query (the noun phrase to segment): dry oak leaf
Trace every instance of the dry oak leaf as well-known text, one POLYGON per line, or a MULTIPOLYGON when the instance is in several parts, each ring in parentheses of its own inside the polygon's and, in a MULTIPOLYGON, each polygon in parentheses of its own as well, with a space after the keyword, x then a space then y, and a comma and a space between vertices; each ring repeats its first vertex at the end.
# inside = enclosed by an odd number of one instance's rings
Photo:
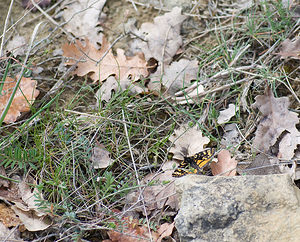
POLYGON ((91 158, 92 160, 94 169, 106 168, 107 167, 113 163, 113 161, 110 157, 110 152, 106 150, 105 146, 101 144, 97 143, 94 148, 93 150, 93 154, 91 158))
POLYGON ((33 210, 28 211, 24 211, 21 209, 20 209, 15 205, 14 204, 11 208, 13 209, 16 215, 18 215, 19 219, 21 220, 25 227, 28 231, 39 231, 44 230, 50 226, 51 225, 51 221, 49 217, 45 216, 45 217, 38 216, 33 210))
POLYGON ((99 26, 99 17, 103 7, 105 4, 106 0, 100 0, 96 1, 92 0, 76 0, 74 1, 68 1, 63 11, 63 16, 66 22, 67 22, 64 28, 78 38, 89 38, 94 47, 98 49, 99 45, 97 44, 101 42, 103 34, 98 32, 102 31, 99 26))
POLYGON ((95 96, 97 100, 97 107, 100 101, 104 101, 108 102, 111 98, 113 94, 113 93, 117 93, 125 90, 128 89, 130 95, 145 93, 149 90, 145 87, 140 86, 133 82, 128 78, 123 79, 119 81, 113 76, 109 76, 102 84, 100 88, 95 95, 95 96))
MULTIPOLYGON (((11 105, 6 116, 5 115, 4 123, 11 123, 15 122, 22 112, 26 112, 30 111, 30 107, 31 105, 39 94, 39 92, 36 88, 38 82, 29 78, 22 77, 18 90, 17 90, 11 105)), ((17 81, 9 77, 7 77, 3 86, 3 89, 0 95, 0 113, 2 113, 5 108, 8 101, 17 81)))
POLYGON ((164 238, 170 236, 172 233, 175 226, 175 222, 174 222, 170 224, 169 223, 165 223, 161 225, 160 226, 158 230, 157 231, 158 235, 159 233, 159 239, 158 237, 157 242, 161 242, 164 238))
POLYGON ((39 200, 43 200, 42 194, 40 194, 37 188, 32 188, 27 184, 36 184, 32 177, 28 176, 26 180, 20 180, 19 176, 14 176, 13 179, 21 181, 19 183, 11 182, 10 186, 5 189, 2 186, 0 189, 0 199, 9 201, 15 204, 11 208, 25 226, 27 230, 32 231, 44 230, 51 225, 51 220, 46 214, 46 213, 40 210, 38 205, 36 201, 37 200, 36 196, 39 196, 39 200))
POLYGON ((292 41, 289 39, 284 40, 281 45, 281 49, 279 53, 276 53, 282 57, 280 58, 286 58, 291 57, 295 59, 300 59, 300 38, 297 39, 293 41, 292 41))
POLYGON ((171 65, 166 65, 164 68, 164 74, 162 71, 162 66, 160 65, 155 73, 151 74, 150 78, 150 82, 148 85, 149 90, 159 90, 161 86, 160 87, 160 83, 166 88, 169 94, 174 95, 178 91, 184 88, 191 86, 192 80, 196 80, 199 67, 198 65, 198 61, 194 60, 190 61, 185 59, 180 59, 182 60, 176 61, 171 63, 171 65))
POLYGON ((100 81, 101 82, 107 79, 111 75, 115 75, 116 79, 121 80, 125 78, 138 79, 142 76, 144 77, 148 76, 147 63, 144 58, 143 54, 140 53, 132 57, 126 57, 124 54, 124 50, 120 49, 116 50, 118 56, 114 56, 111 49, 109 49, 110 45, 107 41, 105 37, 103 37, 102 45, 100 50, 97 50, 86 38, 85 45, 81 42, 77 40, 75 44, 64 44, 62 47, 64 54, 62 55, 68 58, 66 65, 70 65, 77 64, 77 69, 73 72, 79 76, 83 76, 89 74, 91 78, 94 82, 100 81), (96 63, 100 60, 99 64, 96 63))
POLYGON ((173 159, 183 160, 185 156, 191 156, 203 150, 205 145, 209 143, 210 141, 209 137, 202 136, 202 132, 198 128, 196 124, 193 128, 191 128, 187 125, 182 125, 179 129, 175 130, 174 133, 169 139, 173 144, 169 152, 174 154, 173 159))
POLYGON ((288 110, 289 102, 288 97, 275 98, 270 88, 266 88, 266 95, 260 95, 255 98, 256 102, 252 105, 259 109, 263 116, 257 128, 253 144, 259 150, 270 154, 271 152, 270 148, 275 145, 276 142, 279 141, 279 150, 280 158, 290 160, 294 155, 294 151, 300 143, 300 133, 296 127, 299 122, 298 114, 294 112, 288 110), (282 136, 281 140, 277 140, 282 136))
POLYGON ((218 155, 218 162, 213 161, 211 164, 212 173, 215 177, 217 175, 228 176, 235 176, 236 174, 237 161, 233 158, 231 158, 230 152, 227 150, 221 150, 218 155))
POLYGON ((186 19, 186 16, 181 15, 181 8, 175 7, 172 11, 163 15, 154 18, 154 23, 143 23, 137 34, 145 40, 137 39, 132 44, 136 46, 141 49, 145 56, 146 60, 153 58, 161 63, 168 64, 172 61, 173 56, 175 55, 182 44, 182 38, 180 34, 180 30, 182 22, 186 19))
POLYGON ((237 106, 233 104, 229 104, 228 108, 222 111, 220 111, 220 114, 217 120, 217 123, 220 124, 227 123, 234 115, 235 117, 236 112, 238 111, 238 107, 235 107, 237 106))
MULTIPOLYGON (((163 166, 168 168, 158 175, 154 173, 148 175, 144 177, 141 183, 145 185, 151 183, 154 185, 148 186, 144 189, 142 194, 144 199, 144 204, 146 208, 147 215, 154 211, 160 211, 166 206, 173 208, 176 212, 179 208, 178 199, 177 201, 175 186, 173 181, 176 178, 172 177, 173 170, 173 166, 174 162, 169 161, 163 166)), ((137 190, 127 194, 126 199, 128 204, 136 204, 140 197, 140 192, 137 190)), ((143 206, 139 206, 136 211, 142 212, 145 216, 143 206)))

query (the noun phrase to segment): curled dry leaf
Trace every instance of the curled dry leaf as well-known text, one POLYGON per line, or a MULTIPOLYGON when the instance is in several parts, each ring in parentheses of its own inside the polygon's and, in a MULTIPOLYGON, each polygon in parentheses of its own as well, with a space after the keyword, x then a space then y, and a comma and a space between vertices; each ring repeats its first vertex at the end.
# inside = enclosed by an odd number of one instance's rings
POLYGON ((110 152, 105 149, 104 145, 100 144, 96 144, 93 150, 93 154, 91 160, 92 158, 93 166, 96 169, 105 168, 112 164, 113 162, 113 161, 110 157, 110 152))
POLYGON ((218 155, 218 162, 214 162, 214 160, 211 164, 212 173, 215 177, 216 175, 229 176, 234 176, 236 175, 236 171, 237 161, 233 158, 231 158, 230 152, 227 150, 221 150, 218 155))
POLYGON ((173 135, 168 139, 172 142, 173 142, 173 147, 171 147, 170 152, 174 154, 173 159, 183 160, 185 156, 191 156, 203 150, 204 150, 204 146, 210 142, 209 138, 202 136, 202 132, 197 128, 197 125, 192 128, 191 128, 187 125, 182 125, 179 129, 175 130, 173 135))
POLYGON ((44 230, 50 226, 51 225, 51 221, 49 217, 41 217, 32 211, 25 211, 21 209, 20 210, 17 206, 13 205, 12 208, 14 211, 17 216, 18 214, 18 216, 28 231, 39 231, 44 230))
POLYGON ((217 121, 218 124, 222 124, 228 122, 234 115, 235 117, 236 111, 238 111, 238 107, 237 107, 233 104, 229 104, 228 108, 222 111, 220 111, 220 114, 217 121))
POLYGON ((114 56, 111 49, 110 50, 110 45, 107 41, 105 37, 103 37, 102 45, 100 50, 97 50, 86 38, 85 45, 81 41, 76 41, 76 44, 64 44, 62 47, 64 57, 69 58, 65 65, 70 65, 77 64, 77 68, 73 73, 79 76, 83 76, 89 74, 91 78, 95 82, 99 81, 101 82, 107 79, 111 75, 115 75, 117 80, 121 80, 125 79, 129 77, 132 80, 138 80, 141 76, 145 77, 148 76, 147 63, 144 58, 143 54, 138 54, 132 57, 126 57, 123 49, 117 49, 117 56, 114 56), (100 61, 98 65, 96 61, 100 61))
POLYGON ((294 155, 294 151, 300 143, 300 133, 295 125, 299 123, 298 113, 293 112, 288 110, 289 102, 288 97, 275 98, 270 88, 267 88, 265 95, 260 95, 255 98, 256 102, 252 105, 258 108, 262 114, 262 118, 258 126, 255 136, 253 144, 259 150, 267 153, 272 154, 271 149, 275 144, 278 144, 279 149, 276 155, 280 158, 290 160, 294 155))
POLYGON ((284 40, 281 45, 281 49, 279 53, 277 54, 279 55, 283 58, 285 59, 286 58, 291 57, 295 59, 300 59, 300 38, 298 38, 293 41, 289 39, 284 40))
MULTIPOLYGON (((173 209, 177 211, 179 208, 177 197, 175 196, 176 192, 173 180, 175 179, 172 175, 173 170, 171 168, 175 162, 170 162, 166 163, 164 167, 170 167, 170 169, 166 169, 163 173, 158 174, 152 173, 154 174, 149 174, 143 178, 141 184, 149 184, 150 181, 154 185, 148 186, 144 189, 142 194, 144 199, 144 204, 146 208, 147 215, 154 211, 161 211, 165 206, 169 206, 173 209)), ((140 196, 140 191, 136 190, 128 194, 126 198, 128 204, 136 204, 140 196)), ((138 206, 136 210, 140 212, 144 212, 143 206, 138 206)))
POLYGON ((42 202, 43 199, 42 194, 40 194, 37 188, 31 188, 28 183, 36 185, 33 178, 28 176, 26 180, 21 180, 17 177, 13 177, 13 179, 21 181, 18 183, 14 182, 10 182, 9 188, 0 187, 0 199, 9 201, 15 204, 10 207, 14 212, 17 215, 28 231, 37 231, 45 229, 51 225, 51 221, 49 217, 44 212, 40 210, 38 205, 36 203, 37 195, 42 202))
POLYGON ((63 12, 63 16, 66 22, 64 28, 78 38, 88 38, 96 49, 99 47, 97 43, 102 43, 102 34, 100 33, 101 29, 98 25, 99 25, 99 19, 102 9, 105 4, 106 0, 91 1, 89 0, 77 0, 69 2, 68 0, 63 12))
POLYGON ((186 16, 181 15, 181 8, 175 7, 172 11, 163 15, 154 18, 154 23, 143 23, 137 34, 145 40, 137 39, 135 40, 134 45, 141 49, 145 56, 146 60, 152 58, 156 59, 159 63, 169 64, 176 53, 182 44, 182 38, 180 34, 180 30, 182 22, 186 19, 186 16))
MULTIPOLYGON (((6 116, 5 115, 4 123, 10 123, 15 122, 22 112, 26 112, 30 111, 30 105, 34 102, 35 98, 39 95, 39 91, 36 89, 37 81, 33 80, 29 78, 22 77, 20 82, 19 89, 17 90, 11 105, 6 116)), ((7 103, 14 88, 16 84, 16 80, 9 77, 7 77, 3 86, 2 95, 0 95, 0 113, 2 113, 5 108, 7 103)))
POLYGON ((175 224, 175 222, 174 222, 170 224, 169 223, 165 223, 161 225, 160 226, 158 230, 157 231, 158 235, 159 233, 159 239, 158 237, 157 242, 161 242, 164 238, 170 236, 172 234, 175 224))

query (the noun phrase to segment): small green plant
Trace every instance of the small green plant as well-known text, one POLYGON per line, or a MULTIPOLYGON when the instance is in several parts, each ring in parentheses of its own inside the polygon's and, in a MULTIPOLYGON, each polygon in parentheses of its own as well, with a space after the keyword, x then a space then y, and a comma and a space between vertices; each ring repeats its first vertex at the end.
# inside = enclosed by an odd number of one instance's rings
POLYGON ((0 159, 1 161, 0 166, 4 166, 5 168, 9 167, 13 170, 16 166, 20 169, 24 169, 26 171, 29 167, 35 170, 37 169, 37 168, 36 164, 40 161, 42 157, 40 153, 37 149, 33 148, 26 148, 26 149, 21 147, 12 145, 13 146, 5 147, 0 154, 0 159))

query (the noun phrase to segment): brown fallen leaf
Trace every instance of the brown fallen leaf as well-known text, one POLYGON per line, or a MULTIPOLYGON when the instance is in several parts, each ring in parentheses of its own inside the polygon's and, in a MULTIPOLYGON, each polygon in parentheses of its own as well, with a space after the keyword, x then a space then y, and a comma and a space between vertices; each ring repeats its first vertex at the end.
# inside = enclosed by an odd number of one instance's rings
POLYGON ((158 230, 157 231, 158 235, 159 233, 159 239, 158 237, 157 242, 160 242, 167 237, 171 235, 175 226, 175 222, 174 222, 170 224, 169 223, 165 223, 161 225, 160 226, 158 230))
POLYGON ((183 125, 176 130, 175 129, 174 133, 169 139, 173 144, 169 152, 174 154, 173 159, 183 160, 185 156, 191 156, 199 152, 204 150, 204 146, 210 142, 210 139, 204 136, 202 136, 202 134, 201 130, 199 130, 197 125, 196 125, 192 128, 191 128, 187 125, 183 125))
POLYGON ((110 152, 106 150, 104 145, 97 143, 96 144, 93 150, 93 154, 91 158, 91 159, 93 163, 93 167, 96 169, 105 168, 107 167, 113 163, 113 161, 110 157, 110 152))
POLYGON ((152 231, 150 236, 148 229, 146 225, 140 225, 139 221, 137 219, 133 219, 129 217, 123 217, 120 222, 118 222, 114 220, 115 225, 120 228, 119 230, 123 232, 115 231, 108 231, 107 233, 110 239, 105 241, 109 242, 107 241, 116 242, 137 242, 135 241, 143 242, 147 242, 151 239, 149 238, 151 237, 153 241, 157 241, 158 235, 156 232, 152 231))
POLYGON ((227 150, 221 150, 218 155, 218 162, 213 161, 211 164, 212 173, 215 177, 217 175, 228 176, 235 176, 236 174, 237 161, 233 158, 231 158, 230 152, 227 150))
POLYGON ((254 140, 253 145, 259 150, 272 155, 272 147, 277 143, 279 147, 276 156, 280 158, 288 160, 293 158, 295 149, 296 149, 298 144, 300 144, 300 133, 296 126, 299 122, 298 114, 294 112, 288 110, 289 105, 289 101, 288 97, 275 98, 270 88, 267 88, 265 95, 260 95, 255 98, 256 102, 252 106, 258 108, 262 114, 262 118, 260 122, 256 131, 254 140))
POLYGON ((123 49, 116 49, 117 55, 118 56, 114 56, 111 49, 109 49, 110 45, 107 41, 105 37, 103 37, 102 45, 100 50, 97 50, 86 38, 85 45, 81 41, 76 41, 76 44, 64 44, 62 47, 63 52, 63 56, 69 58, 65 65, 70 65, 77 64, 77 68, 73 73, 79 76, 83 76, 89 74, 91 78, 94 82, 100 81, 101 82, 107 79, 111 75, 115 75, 117 80, 122 80, 128 78, 132 80, 136 80, 142 77, 148 77, 147 64, 144 58, 143 54, 140 53, 132 57, 126 57, 123 49), (100 61, 98 64, 95 62, 100 61))
MULTIPOLYGON (((173 181, 176 178, 172 177, 174 163, 176 162, 170 161, 164 164, 162 168, 163 172, 159 174, 149 174, 142 179, 141 184, 149 184, 150 181, 153 184, 150 186, 148 186, 144 189, 142 194, 144 199, 144 204, 146 208, 146 211, 148 215, 153 212, 162 210, 165 206, 169 206, 176 211, 179 209, 178 199, 177 201, 175 186, 173 181)), ((127 204, 136 204, 140 197, 140 191, 136 190, 128 194, 126 197, 127 204)), ((135 211, 142 212, 145 216, 143 206, 138 206, 135 211)))
MULTIPOLYGON (((39 92, 36 88, 38 82, 29 78, 22 77, 20 82, 19 89, 17 90, 11 105, 6 116, 5 115, 4 123, 10 123, 15 122, 22 112, 26 112, 30 111, 30 105, 34 102, 35 98, 39 95, 39 92)), ((7 103, 14 88, 17 81, 9 77, 7 77, 3 86, 2 95, 0 95, 0 113, 2 113, 5 108, 7 103)))
POLYGON ((281 49, 279 53, 276 53, 281 56, 281 58, 285 59, 289 57, 291 57, 295 59, 300 59, 300 38, 298 38, 293 41, 289 39, 284 40, 281 45, 281 49))

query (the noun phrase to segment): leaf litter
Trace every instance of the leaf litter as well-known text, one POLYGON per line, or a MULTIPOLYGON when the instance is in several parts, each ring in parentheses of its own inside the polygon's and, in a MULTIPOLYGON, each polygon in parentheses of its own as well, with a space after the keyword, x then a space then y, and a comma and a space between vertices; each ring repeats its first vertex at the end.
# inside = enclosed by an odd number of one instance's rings
MULTIPOLYGON (((37 184, 32 177, 28 176, 27 179, 22 179, 17 176, 12 177, 20 183, 13 182, 9 182, 9 187, 0 187, 0 199, 2 200, 12 202, 10 203, 14 204, 9 207, 19 219, 28 231, 38 231, 43 230, 47 228, 52 224, 51 219, 48 214, 42 211, 36 201, 38 197, 42 201, 44 200, 42 195, 36 187, 33 188, 28 185, 28 183, 34 186, 37 184)), ((10 215, 12 219, 14 215, 10 215)), ((0 178, 2 180, 5 178, 0 178)))
MULTIPOLYGON (((97 37, 88 39, 85 33, 73 31, 74 35, 84 41, 79 41, 66 47, 64 55, 69 58, 67 65, 77 64, 77 70, 73 73, 79 76, 88 75, 95 82, 100 81, 100 88, 96 96, 100 100, 109 101, 114 92, 120 92, 131 87, 131 94, 142 93, 155 90, 166 91, 179 103, 192 102, 197 95, 204 92, 203 86, 197 83, 197 89, 188 89, 197 78, 198 60, 173 60, 174 56, 179 53, 182 42, 182 38, 180 34, 180 26, 185 18, 178 10, 174 11, 154 19, 154 23, 146 23, 138 30, 133 33, 140 35, 141 39, 136 39, 136 45, 139 50, 143 50, 146 57, 141 58, 143 63, 142 67, 132 65, 128 68, 135 73, 123 69, 122 64, 129 62, 132 57, 125 56, 124 51, 116 51, 117 55, 112 54, 111 46, 104 38, 100 51, 97 43, 101 43, 98 31, 92 31, 97 37), (158 61, 158 67, 156 73, 149 74, 145 61, 155 57, 158 61), (137 81, 148 77, 151 81, 147 86, 137 85, 137 81), (160 30, 160 25, 164 31, 158 31, 160 35, 154 31, 155 28, 160 30), (108 65, 102 65, 107 55, 108 65), (140 68, 144 70, 143 75, 136 70, 140 68), (150 49, 148 43, 152 45, 150 49)), ((173 155, 174 160, 168 161, 163 165, 161 174, 151 174, 143 179, 143 184, 152 184, 144 189, 144 193, 147 209, 155 213, 167 205, 177 210, 175 203, 176 198, 172 197, 175 191, 170 173, 174 168, 175 160, 180 160, 185 156, 190 156, 202 150, 210 141, 207 137, 203 137, 201 131, 194 126, 189 133, 190 128, 186 125, 178 128, 169 140, 175 145, 169 150, 173 155)), ((296 126, 296 119, 287 127, 281 127, 277 122, 274 126, 265 120, 276 120, 278 115, 290 115, 294 112, 288 111, 288 105, 280 105, 281 101, 270 94, 266 94, 267 98, 272 99, 275 104, 283 108, 282 113, 277 110, 273 112, 273 104, 269 105, 272 112, 264 112, 262 107, 270 101, 259 101, 263 95, 257 96, 255 107, 259 108, 263 116, 256 133, 255 143, 258 147, 277 157, 266 156, 267 164, 271 160, 277 160, 293 156, 295 151, 295 145, 299 144, 299 135, 296 126), (260 134, 267 131, 268 137, 264 137, 260 134), (275 134, 275 142, 270 138, 275 134)), ((219 162, 212 164, 213 175, 225 173, 229 168, 234 169, 236 162, 231 156, 229 152, 219 152, 219 162)), ((222 139, 227 141, 226 145, 237 144, 241 141, 237 130, 227 124, 223 127, 226 131, 222 139), (237 140, 232 141, 232 137, 237 140)), ((280 54, 283 58, 290 57, 298 58, 297 43, 295 40, 293 44, 289 43, 290 47, 285 49, 283 44, 280 54)), ((110 164, 108 152, 103 149, 98 152, 105 159, 99 158, 101 164, 96 164, 96 154, 94 161, 95 168, 103 168, 110 164)), ((222 124, 228 122, 233 115, 231 105, 228 110, 224 110, 225 117, 219 122, 222 124)), ((98 20, 93 19, 91 27, 96 29, 98 20)), ((249 8, 249 4, 244 1, 241 9, 249 8)), ((141 235, 148 232, 141 229, 141 235)), ((139 234, 138 229, 132 234, 139 234)), ((87 20, 86 26, 90 27, 87 20)), ((83 25, 76 28, 82 29, 83 25)), ((118 238, 123 238, 119 233, 118 238)), ((259 153, 256 158, 261 157, 259 153)))

